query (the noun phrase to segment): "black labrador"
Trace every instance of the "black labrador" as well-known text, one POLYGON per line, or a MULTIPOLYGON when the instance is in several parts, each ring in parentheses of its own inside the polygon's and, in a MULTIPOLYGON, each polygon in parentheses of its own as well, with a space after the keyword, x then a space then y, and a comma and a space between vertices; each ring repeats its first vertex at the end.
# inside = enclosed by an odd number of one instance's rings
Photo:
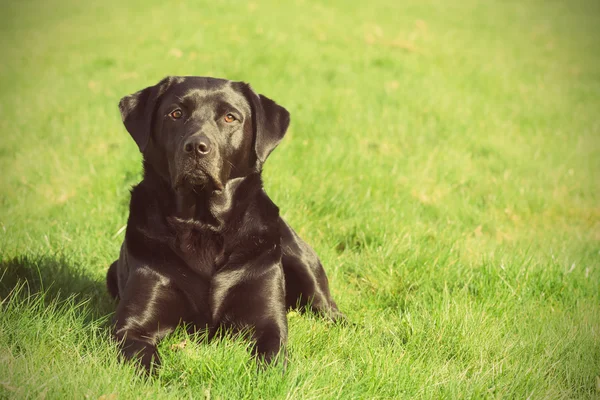
POLYGON ((264 191, 261 179, 262 166, 269 155, 282 139, 290 122, 289 112, 265 96, 257 94, 245 83, 205 77, 169 77, 152 86, 121 99, 119 105, 124 125, 143 153, 143 180, 132 189, 128 225, 119 258, 108 269, 107 282, 109 293, 119 301, 114 322, 114 335, 125 358, 138 360, 147 369, 158 363, 157 342, 181 323, 208 332, 211 337, 220 329, 251 332, 254 355, 268 363, 278 356, 287 339, 286 310, 290 308, 308 309, 334 320, 343 318, 331 296, 325 272, 316 254, 279 215, 279 210, 264 191))

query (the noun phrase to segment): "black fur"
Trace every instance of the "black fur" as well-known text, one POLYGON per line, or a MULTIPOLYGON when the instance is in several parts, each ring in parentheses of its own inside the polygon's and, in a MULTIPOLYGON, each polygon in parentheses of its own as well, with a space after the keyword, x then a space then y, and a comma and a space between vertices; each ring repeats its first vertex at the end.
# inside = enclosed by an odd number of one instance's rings
POLYGON ((327 278, 317 255, 279 215, 279 209, 264 192, 260 175, 263 163, 284 136, 290 120, 288 111, 266 97, 256 94, 247 84, 211 78, 191 77, 170 77, 153 86, 123 98, 119 105, 125 126, 144 155, 144 178, 132 191, 128 224, 119 259, 110 266, 107 276, 109 294, 119 300, 115 317, 114 334, 125 357, 139 360, 146 369, 159 362, 156 346, 158 341, 182 322, 199 329, 208 329, 212 336, 220 328, 252 331, 254 354, 268 363, 280 353, 287 340, 286 308, 311 309, 334 320, 342 317, 330 295, 327 278))

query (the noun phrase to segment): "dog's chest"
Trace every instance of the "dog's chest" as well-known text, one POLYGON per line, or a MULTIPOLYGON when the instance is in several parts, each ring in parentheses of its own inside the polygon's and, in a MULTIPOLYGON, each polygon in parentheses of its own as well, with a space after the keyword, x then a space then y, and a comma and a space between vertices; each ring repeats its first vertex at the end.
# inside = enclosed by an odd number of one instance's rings
POLYGON ((221 236, 210 230, 201 230, 189 229, 191 230, 179 234, 176 241, 175 250, 187 265, 191 269, 203 277, 210 278, 213 274, 216 268, 216 264, 218 257, 223 253, 223 241, 221 236))

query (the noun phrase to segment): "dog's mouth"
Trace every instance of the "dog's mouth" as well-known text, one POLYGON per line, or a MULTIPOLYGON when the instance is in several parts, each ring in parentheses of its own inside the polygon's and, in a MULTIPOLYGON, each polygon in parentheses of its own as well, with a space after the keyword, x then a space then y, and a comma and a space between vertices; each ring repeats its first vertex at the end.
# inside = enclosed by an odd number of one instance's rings
POLYGON ((213 191, 223 191, 224 185, 216 174, 209 172, 201 168, 197 168, 193 170, 183 171, 176 177, 174 186, 175 190, 186 189, 194 192, 198 192, 206 190, 213 191))

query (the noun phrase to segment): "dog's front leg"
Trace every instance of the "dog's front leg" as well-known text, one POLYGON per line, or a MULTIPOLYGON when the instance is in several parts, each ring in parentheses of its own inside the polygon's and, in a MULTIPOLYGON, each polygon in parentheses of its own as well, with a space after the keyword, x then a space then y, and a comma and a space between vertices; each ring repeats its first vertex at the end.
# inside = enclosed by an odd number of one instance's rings
POLYGON ((260 360, 268 364, 275 360, 280 353, 285 353, 282 349, 287 341, 287 322, 285 304, 285 285, 280 260, 272 261, 272 257, 260 257, 241 266, 237 265, 224 266, 213 278, 211 298, 213 313, 213 321, 220 326, 238 331, 250 330, 254 341, 253 354, 260 360))
POLYGON ((331 295, 327 276, 316 253, 283 219, 279 217, 279 226, 281 235, 282 255, 282 263, 286 288, 286 304, 288 308, 296 308, 302 311, 308 308, 314 312, 335 321, 344 321, 346 317, 339 310, 331 295))
POLYGON ((146 267, 141 267, 133 272, 129 278, 116 311, 114 331, 114 337, 121 345, 121 352, 125 359, 133 359, 139 361, 148 372, 153 362, 157 367, 160 363, 156 346, 159 340, 174 329, 182 319, 188 315, 189 304, 182 293, 173 286, 168 278, 146 267))

